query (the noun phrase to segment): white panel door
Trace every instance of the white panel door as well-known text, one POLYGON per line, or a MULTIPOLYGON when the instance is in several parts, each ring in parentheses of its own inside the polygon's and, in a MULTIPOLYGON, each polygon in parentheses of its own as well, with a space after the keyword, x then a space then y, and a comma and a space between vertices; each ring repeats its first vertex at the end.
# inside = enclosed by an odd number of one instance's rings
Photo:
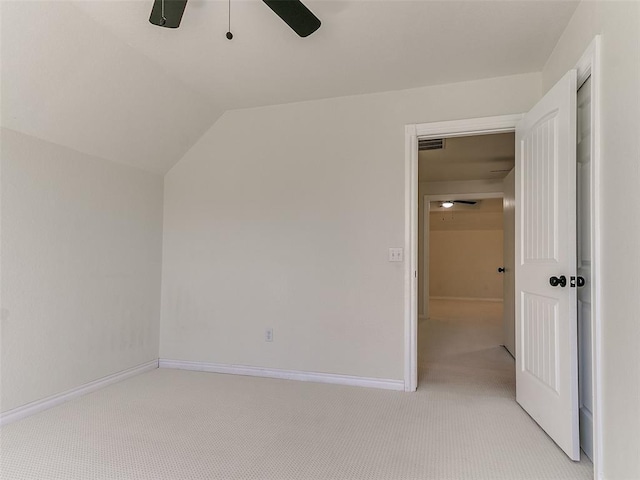
POLYGON ((503 252, 504 258, 503 299, 503 320, 504 344, 508 351, 515 357, 516 348, 515 341, 515 171, 513 168, 503 181, 503 242, 504 248, 503 252))
POLYGON ((516 391, 517 401, 565 452, 572 460, 579 460, 577 337, 577 289, 571 286, 577 270, 576 235, 576 71, 572 70, 556 84, 534 108, 521 120, 516 129, 516 391))

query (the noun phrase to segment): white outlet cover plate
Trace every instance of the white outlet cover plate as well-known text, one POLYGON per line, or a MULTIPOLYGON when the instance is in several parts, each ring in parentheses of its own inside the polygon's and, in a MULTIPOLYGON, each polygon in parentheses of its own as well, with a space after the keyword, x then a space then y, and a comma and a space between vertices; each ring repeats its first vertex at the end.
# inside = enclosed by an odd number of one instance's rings
POLYGON ((389 248, 389 261, 392 262, 402 262, 403 260, 403 248, 389 248))

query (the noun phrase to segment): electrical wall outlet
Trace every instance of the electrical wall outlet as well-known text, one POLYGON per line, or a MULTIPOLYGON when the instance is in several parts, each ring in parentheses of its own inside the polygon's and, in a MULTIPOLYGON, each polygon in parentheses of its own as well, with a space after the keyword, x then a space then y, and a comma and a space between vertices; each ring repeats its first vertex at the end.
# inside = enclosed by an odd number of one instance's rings
POLYGON ((389 248, 389 261, 392 262, 402 262, 403 260, 403 248, 389 248))
POLYGON ((273 342, 273 329, 269 327, 265 331, 265 341, 268 342, 273 342))

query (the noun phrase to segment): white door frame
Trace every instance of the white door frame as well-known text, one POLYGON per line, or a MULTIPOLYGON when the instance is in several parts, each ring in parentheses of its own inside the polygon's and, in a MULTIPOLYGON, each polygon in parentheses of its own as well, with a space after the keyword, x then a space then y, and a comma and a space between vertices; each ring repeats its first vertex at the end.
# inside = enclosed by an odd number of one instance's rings
POLYGON ((601 250, 600 227, 601 222, 599 181, 601 168, 600 137, 601 133, 600 122, 600 89, 601 79, 600 60, 601 38, 599 34, 593 40, 576 65, 578 90, 590 76, 591 78, 591 178, 590 219, 591 223, 590 236, 592 252, 592 275, 590 287, 591 291, 592 309, 591 313, 592 349, 593 423, 593 454, 594 478, 598 480, 603 478, 602 465, 602 422, 600 411, 602 394, 601 387, 602 383, 601 374, 602 349, 601 308, 601 250))
POLYGON ((418 138, 443 138, 512 132, 523 114, 497 116, 430 123, 406 125, 405 130, 405 252, 407 252, 405 264, 405 314, 404 375, 405 391, 415 391, 417 387, 417 297, 418 212, 418 138))
POLYGON ((430 202, 435 201, 444 201, 453 199, 460 200, 477 200, 499 198, 503 198, 503 192, 484 192, 480 193, 457 193, 435 194, 427 194, 423 195, 423 243, 422 247, 423 263, 421 267, 423 270, 423 283, 422 288, 423 292, 423 315, 420 317, 428 317, 429 307, 429 263, 430 257, 429 253, 430 217, 430 202))
MULTIPOLYGON (((404 377, 405 391, 415 391, 417 387, 417 303, 418 201, 418 138, 442 138, 514 131, 518 121, 522 118, 522 114, 407 125, 405 129, 405 252, 407 252, 405 264, 404 315, 405 332, 404 349, 404 377)), ((591 288, 593 305, 592 320, 593 343, 592 376, 594 397, 593 426, 594 450, 593 454, 594 476, 598 480, 602 478, 602 439, 600 434, 602 430, 600 410, 602 392, 601 367, 602 352, 601 337, 601 278, 600 267, 601 251, 600 228, 600 193, 599 182, 601 167, 600 142, 600 85, 601 81, 600 36, 596 36, 576 65, 578 77, 578 88, 591 76, 591 123, 592 146, 591 144, 592 181, 591 216, 591 243, 594 257, 591 288)))

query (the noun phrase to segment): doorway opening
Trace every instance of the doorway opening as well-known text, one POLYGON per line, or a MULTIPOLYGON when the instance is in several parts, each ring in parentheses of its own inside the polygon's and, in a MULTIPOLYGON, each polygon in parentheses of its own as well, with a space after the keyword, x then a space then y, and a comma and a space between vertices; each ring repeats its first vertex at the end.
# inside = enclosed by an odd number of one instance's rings
POLYGON ((506 232, 505 225, 513 231, 513 221, 505 220, 505 215, 513 215, 513 208, 503 209, 503 201, 512 202, 508 197, 512 189, 515 154, 515 137, 513 131, 498 133, 449 137, 436 142, 419 142, 418 163, 419 196, 418 229, 418 367, 419 383, 438 382, 453 389, 499 396, 515 396, 515 369, 513 355, 514 334, 513 287, 507 288, 505 278, 513 283, 513 261, 505 259, 505 255, 514 255, 514 231, 506 232), (511 296, 505 300, 505 291, 511 296))

